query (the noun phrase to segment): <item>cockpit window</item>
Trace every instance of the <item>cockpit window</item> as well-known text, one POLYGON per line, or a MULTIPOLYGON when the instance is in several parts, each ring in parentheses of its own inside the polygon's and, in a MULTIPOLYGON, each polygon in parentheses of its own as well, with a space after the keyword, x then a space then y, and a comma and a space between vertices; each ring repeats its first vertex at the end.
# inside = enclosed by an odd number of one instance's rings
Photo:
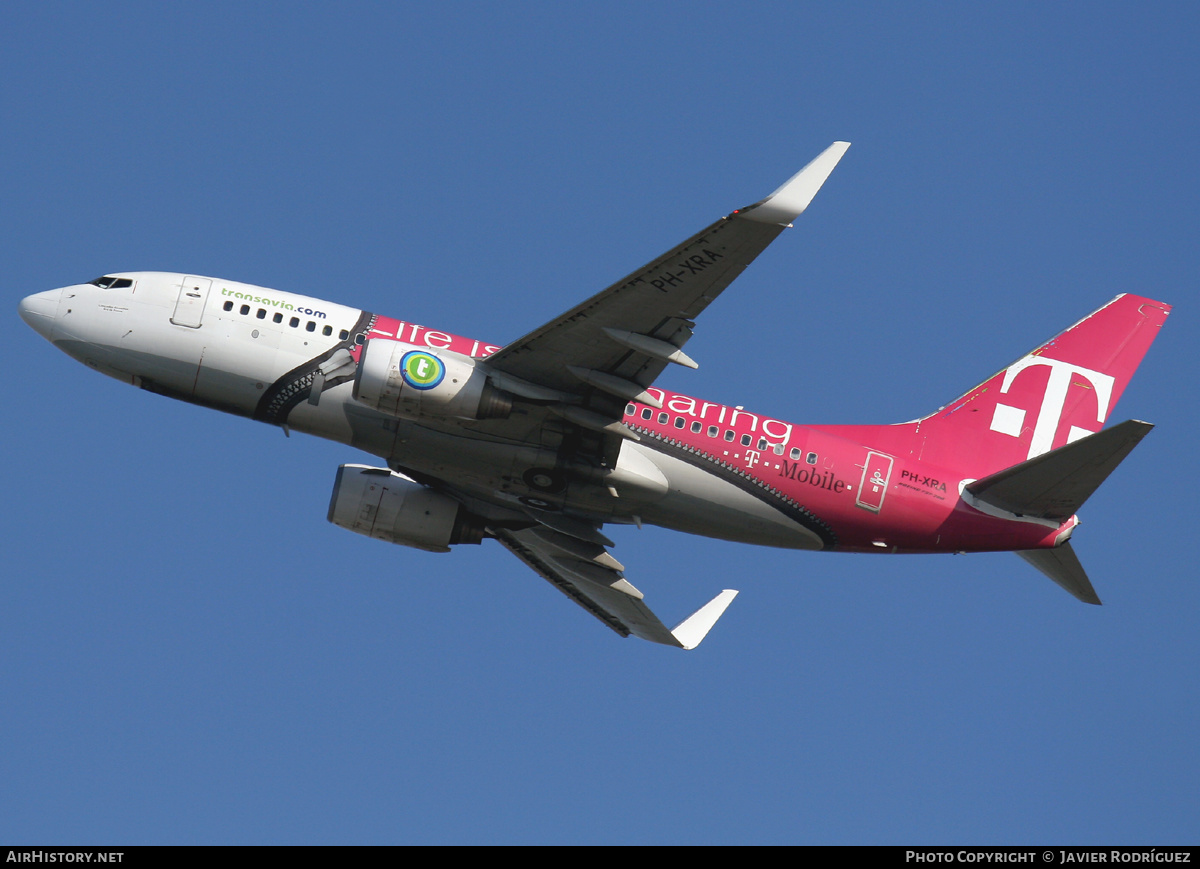
POLYGON ((105 289, 117 289, 130 288, 133 283, 131 279, 126 279, 109 276, 104 276, 91 281, 90 284, 105 289))

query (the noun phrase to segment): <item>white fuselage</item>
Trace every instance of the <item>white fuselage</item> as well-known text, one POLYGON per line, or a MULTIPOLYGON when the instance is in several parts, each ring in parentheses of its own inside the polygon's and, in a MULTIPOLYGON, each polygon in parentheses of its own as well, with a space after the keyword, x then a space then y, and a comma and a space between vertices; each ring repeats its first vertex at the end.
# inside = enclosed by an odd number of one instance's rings
MULTIPOLYGON (((412 421, 376 411, 353 399, 352 369, 338 364, 369 335, 372 314, 313 298, 205 277, 167 273, 141 272, 110 275, 126 286, 75 285, 31 296, 22 302, 21 314, 33 328, 69 355, 102 373, 154 392, 351 445, 387 460, 394 468, 448 482, 486 503, 517 506, 541 494, 523 481, 531 469, 563 467, 559 444, 536 445, 483 436, 467 421, 412 421), (324 388, 314 391, 314 377, 324 388)), ((591 474, 585 484, 567 484, 560 503, 573 513, 604 522, 655 524, 713 537, 792 548, 820 549, 823 543, 813 532, 741 487, 647 444, 626 443, 616 467, 591 474)))

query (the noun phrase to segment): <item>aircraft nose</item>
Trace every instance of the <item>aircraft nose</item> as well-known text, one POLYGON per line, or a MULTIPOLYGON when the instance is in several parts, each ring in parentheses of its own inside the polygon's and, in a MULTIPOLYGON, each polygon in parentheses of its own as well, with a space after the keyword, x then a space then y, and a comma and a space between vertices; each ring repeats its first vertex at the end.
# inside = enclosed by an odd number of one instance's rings
POLYGON ((62 289, 55 289, 31 295, 26 297, 19 303, 18 310, 21 317, 26 323, 43 337, 50 340, 59 301, 62 293, 62 289))

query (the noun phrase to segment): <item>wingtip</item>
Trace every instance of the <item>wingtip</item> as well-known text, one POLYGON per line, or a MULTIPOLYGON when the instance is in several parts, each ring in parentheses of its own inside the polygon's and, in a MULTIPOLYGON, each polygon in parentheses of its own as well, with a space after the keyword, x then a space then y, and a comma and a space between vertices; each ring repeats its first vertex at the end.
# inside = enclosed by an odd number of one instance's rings
POLYGON ((737 590, 726 589, 682 622, 671 633, 686 651, 696 648, 715 624, 738 593, 737 590))
POLYGON ((739 215, 758 222, 788 225, 806 209, 851 145, 845 141, 835 141, 796 174, 765 199, 741 211, 739 215))

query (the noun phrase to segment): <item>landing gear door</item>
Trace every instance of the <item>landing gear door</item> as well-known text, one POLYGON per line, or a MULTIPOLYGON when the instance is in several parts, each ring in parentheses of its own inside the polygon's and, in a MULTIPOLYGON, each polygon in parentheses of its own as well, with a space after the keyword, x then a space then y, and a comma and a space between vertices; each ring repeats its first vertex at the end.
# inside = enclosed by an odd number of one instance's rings
POLYGON ((206 302, 212 283, 211 279, 188 276, 182 280, 176 308, 170 322, 174 324, 198 329, 202 324, 202 318, 206 302))
POLYGON ((893 461, 892 457, 872 451, 868 453, 856 499, 857 506, 877 513, 881 510, 891 473, 893 461))

